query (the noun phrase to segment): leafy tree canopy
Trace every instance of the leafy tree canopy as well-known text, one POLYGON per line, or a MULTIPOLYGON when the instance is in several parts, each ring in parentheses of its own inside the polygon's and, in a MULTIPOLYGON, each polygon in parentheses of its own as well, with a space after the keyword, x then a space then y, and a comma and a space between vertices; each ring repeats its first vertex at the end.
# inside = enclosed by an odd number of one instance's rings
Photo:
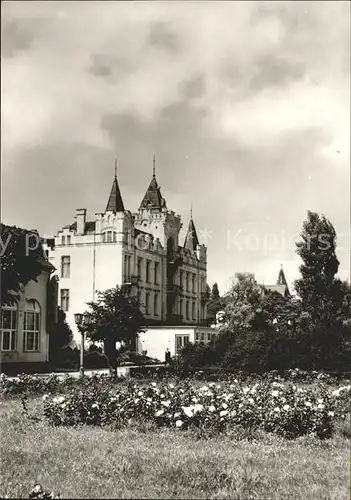
POLYGON ((36 281, 38 276, 40 275, 45 266, 49 265, 44 255, 42 246, 39 241, 39 234, 13 226, 1 224, 1 246, 0 250, 1 264, 1 304, 10 304, 14 302, 15 298, 30 280, 36 281))

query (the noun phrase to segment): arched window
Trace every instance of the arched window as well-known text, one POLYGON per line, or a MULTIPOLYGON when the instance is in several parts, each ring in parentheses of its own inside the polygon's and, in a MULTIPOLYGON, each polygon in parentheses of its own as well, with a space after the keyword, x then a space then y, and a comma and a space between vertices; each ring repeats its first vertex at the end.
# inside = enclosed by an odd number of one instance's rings
POLYGON ((31 351, 31 352, 40 350, 40 323, 41 317, 40 310, 40 306, 38 302, 34 300, 26 300, 26 306, 24 316, 24 329, 23 333, 24 351, 31 351))
POLYGON ((11 351, 15 351, 17 348, 17 340, 18 318, 18 311, 17 304, 12 306, 5 306, 1 308, 1 350, 5 352, 11 351))

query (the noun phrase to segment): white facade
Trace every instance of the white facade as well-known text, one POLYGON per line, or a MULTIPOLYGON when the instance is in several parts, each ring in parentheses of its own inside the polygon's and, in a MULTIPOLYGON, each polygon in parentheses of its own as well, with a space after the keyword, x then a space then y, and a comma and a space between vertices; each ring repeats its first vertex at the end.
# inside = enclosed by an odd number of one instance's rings
POLYGON ((49 361, 49 337, 47 329, 48 317, 47 318, 48 298, 48 282, 52 271, 51 266, 46 266, 35 282, 30 280, 14 305, 2 307, 1 322, 1 354, 0 365, 6 364, 33 363, 45 363, 49 361))
POLYGON ((205 323, 206 314, 207 252, 205 245, 199 245, 192 217, 184 244, 180 246, 179 233, 182 225, 180 216, 167 209, 154 175, 137 213, 133 214, 125 209, 115 177, 105 213, 96 214, 93 221, 86 221, 86 209, 77 209, 74 223, 59 230, 55 236, 44 238, 44 244, 49 260, 57 270, 59 281, 59 304, 66 313, 66 317, 76 339, 80 338, 74 321, 74 313, 87 310, 87 302, 96 300, 97 292, 120 285, 128 285, 129 292, 139 298, 141 309, 148 324, 162 325, 179 324, 197 325, 205 323))
POLYGON ((175 356, 179 351, 183 347, 188 343, 202 342, 206 343, 210 342, 213 337, 217 335, 217 331, 210 327, 188 326, 178 326, 172 327, 168 326, 160 327, 154 326, 156 327, 145 327, 144 332, 139 334, 137 351, 141 354, 145 350, 148 356, 158 359, 162 362, 165 360, 165 355, 166 349, 169 349, 171 356, 175 356))

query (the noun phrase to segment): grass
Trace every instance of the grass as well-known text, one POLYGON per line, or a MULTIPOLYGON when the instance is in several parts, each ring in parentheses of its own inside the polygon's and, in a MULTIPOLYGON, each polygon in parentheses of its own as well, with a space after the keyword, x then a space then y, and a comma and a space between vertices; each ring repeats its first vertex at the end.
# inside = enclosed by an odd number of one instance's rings
POLYGON ((207 440, 199 439, 193 434, 168 430, 136 429, 131 428, 119 431, 97 428, 51 428, 44 422, 35 422, 23 417, 20 403, 17 399, 2 401, 0 410, 1 440, 0 450, 1 456, 0 497, 28 498, 28 493, 35 482, 41 482, 45 488, 61 493, 62 498, 122 498, 221 499, 275 499, 303 500, 328 499, 347 500, 348 496, 348 440, 340 435, 324 442, 311 438, 302 438, 291 442, 271 435, 261 435, 259 439, 237 439, 233 436, 218 436, 207 440))

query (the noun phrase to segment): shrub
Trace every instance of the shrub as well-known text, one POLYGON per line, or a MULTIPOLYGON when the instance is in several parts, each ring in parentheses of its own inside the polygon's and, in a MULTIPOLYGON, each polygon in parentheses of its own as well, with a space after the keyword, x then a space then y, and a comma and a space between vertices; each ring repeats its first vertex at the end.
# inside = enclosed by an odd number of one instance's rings
POLYGON ((290 438, 311 434, 323 439, 331 436, 337 419, 346 415, 347 409, 342 400, 349 395, 350 385, 333 392, 321 386, 310 387, 305 389, 291 384, 278 381, 263 381, 249 384, 236 380, 219 384, 212 382, 203 386, 196 386, 190 379, 180 381, 176 384, 164 382, 159 384, 155 382, 144 385, 136 384, 130 381, 118 391, 110 390, 99 385, 96 380, 79 389, 75 388, 66 395, 59 397, 44 396, 44 414, 52 425, 110 425, 121 426, 136 422, 150 423, 150 425, 174 427, 181 429, 198 429, 211 432, 220 432, 237 426, 249 430, 260 429, 290 438))

